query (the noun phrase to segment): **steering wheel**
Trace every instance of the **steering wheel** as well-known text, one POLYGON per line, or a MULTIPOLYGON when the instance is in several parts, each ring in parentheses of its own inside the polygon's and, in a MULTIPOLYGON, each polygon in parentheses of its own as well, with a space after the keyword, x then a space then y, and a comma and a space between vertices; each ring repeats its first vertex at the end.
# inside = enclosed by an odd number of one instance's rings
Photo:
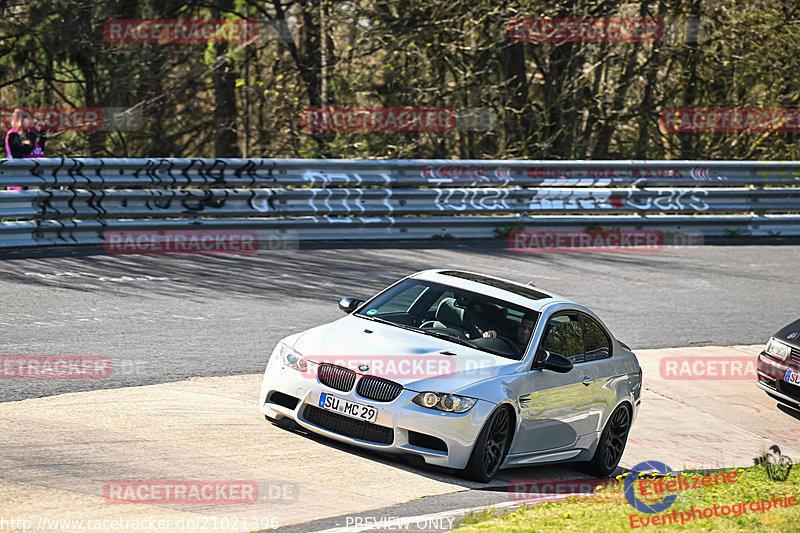
POLYGON ((456 329, 447 327, 439 327, 435 326, 433 321, 429 321, 424 323, 419 327, 422 329, 431 329, 436 331, 440 331, 463 339, 467 339, 466 335, 460 331, 456 329))
POLYGON ((509 338, 505 336, 501 335, 497 335, 493 337, 504 342, 510 349, 512 354, 516 354, 519 352, 519 348, 518 344, 509 338))

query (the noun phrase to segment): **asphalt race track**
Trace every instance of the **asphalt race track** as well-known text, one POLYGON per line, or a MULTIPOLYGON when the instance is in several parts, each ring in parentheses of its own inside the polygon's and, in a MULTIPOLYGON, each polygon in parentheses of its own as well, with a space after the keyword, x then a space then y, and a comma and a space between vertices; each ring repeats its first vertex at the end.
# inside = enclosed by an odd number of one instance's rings
POLYGON ((521 254, 510 252, 503 242, 433 242, 341 247, 301 245, 301 249, 263 251, 249 255, 113 255, 65 249, 60 257, 52 257, 52 251, 28 255, 0 252, 6 259, 0 261, 0 326, 3 332, 2 355, 89 355, 110 357, 114 371, 107 380, 5 380, 0 391, 0 402, 85 390, 155 384, 195 377, 261 373, 276 342, 285 335, 339 318, 337 298, 348 295, 367 297, 404 275, 427 268, 448 267, 468 269, 535 284, 587 305, 602 318, 618 338, 635 349, 764 343, 777 329, 797 318, 800 246, 666 246, 660 253, 592 254, 570 253, 521 254))
MULTIPOLYGON (((211 378, 197 378, 159 385, 90 391, 0 404, 0 433, 4 437, 0 462, 0 495, 3 499, 3 515, 25 518, 36 524, 43 519, 76 520, 172 520, 170 531, 197 531, 201 529, 176 527, 180 520, 224 520, 233 516, 248 517, 247 526, 231 524, 225 531, 251 531, 258 528, 253 519, 278 525, 287 532, 356 531, 393 519, 407 523, 410 531, 447 531, 466 509, 492 505, 497 510, 521 504, 520 499, 543 497, 524 488, 533 480, 586 480, 568 464, 502 470, 492 482, 485 485, 463 480, 444 468, 422 467, 398 458, 356 449, 315 436, 276 427, 266 422, 255 409, 260 374, 211 378), (168 502, 116 504, 105 499, 105 485, 113 480, 248 480, 259 485, 259 498, 245 505, 193 504, 168 502)), ((674 357, 740 357, 753 361, 761 345, 745 346, 639 350, 646 383, 640 412, 631 432, 618 474, 643 461, 658 460, 683 471, 701 469, 723 470, 750 465, 763 449, 777 443, 789 457, 800 457, 800 412, 781 406, 757 389, 750 378, 706 381, 702 387, 660 377, 661 361, 674 357)), ((85 531, 81 527, 55 530, 85 531)))
POLYGON ((247 255, 108 255, 98 251, 61 249, 56 253, 6 253, 0 264, 2 355, 101 356, 111 358, 113 370, 107 379, 1 379, 0 391, 0 497, 11 516, 190 518, 218 513, 212 506, 107 505, 101 487, 109 479, 252 479, 264 487, 281 487, 286 498, 223 511, 272 517, 288 531, 352 530, 358 519, 431 516, 440 531, 459 510, 493 504, 499 508, 509 503, 509 487, 516 479, 577 478, 581 475, 564 465, 505 470, 489 486, 466 482, 441 469, 422 468, 266 424, 256 405, 260 376, 275 342, 286 335, 342 316, 335 303, 341 295, 368 296, 409 272, 434 267, 463 268, 535 284, 586 304, 600 315, 618 337, 640 353, 645 385, 642 406, 620 466, 627 469, 644 460, 659 459, 682 469, 743 467, 767 445, 778 442, 789 456, 800 456, 800 412, 778 405, 748 379, 686 382, 664 379, 660 364, 664 357, 740 357, 751 361, 771 334, 796 318, 800 246, 683 246, 648 254, 513 254, 499 242, 432 242, 388 245, 312 246, 247 255))

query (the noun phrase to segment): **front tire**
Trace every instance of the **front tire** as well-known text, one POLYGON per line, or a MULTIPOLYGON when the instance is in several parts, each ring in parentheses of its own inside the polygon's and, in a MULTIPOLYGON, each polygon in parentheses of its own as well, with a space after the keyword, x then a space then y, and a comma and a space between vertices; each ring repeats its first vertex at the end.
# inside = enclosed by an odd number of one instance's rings
POLYGON ((586 473, 600 477, 608 477, 617 467, 625 448, 629 431, 631 426, 631 413, 627 406, 621 404, 612 414, 600 438, 594 455, 590 461, 577 464, 578 468, 586 473))
POLYGON ((512 416, 508 407, 501 407, 494 412, 484 426, 475 443, 466 467, 461 473, 464 478, 483 483, 487 483, 493 479, 505 459, 510 447, 512 432, 512 416))

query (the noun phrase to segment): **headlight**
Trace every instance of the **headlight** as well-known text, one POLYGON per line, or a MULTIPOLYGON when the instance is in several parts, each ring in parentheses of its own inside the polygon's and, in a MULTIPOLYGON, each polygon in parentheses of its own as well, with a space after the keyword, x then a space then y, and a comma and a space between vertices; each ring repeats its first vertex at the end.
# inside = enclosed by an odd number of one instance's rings
POLYGON ((423 392, 415 396, 412 401, 417 404, 424 407, 447 412, 462 413, 468 411, 477 401, 476 399, 457 395, 433 392, 423 392))
POLYGON ((766 353, 782 360, 788 358, 791 352, 791 347, 779 341, 774 338, 770 338, 765 349, 766 353))
POLYGON ((307 361, 303 356, 287 346, 283 345, 281 348, 281 358, 285 366, 292 368, 301 372, 307 372, 307 361))

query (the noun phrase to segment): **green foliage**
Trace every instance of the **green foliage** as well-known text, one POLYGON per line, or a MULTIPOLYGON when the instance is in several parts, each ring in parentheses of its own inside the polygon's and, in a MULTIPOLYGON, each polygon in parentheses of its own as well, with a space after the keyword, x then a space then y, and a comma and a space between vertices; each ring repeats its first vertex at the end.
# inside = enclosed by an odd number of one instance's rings
MULTIPOLYGON (((619 476, 615 482, 604 487, 597 487, 592 497, 569 497, 565 500, 524 506, 515 511, 496 518, 488 514, 480 521, 470 516, 455 533, 467 533, 488 532, 509 533, 534 531, 560 533, 564 531, 605 533, 610 532, 624 533, 632 531, 631 516, 640 515, 633 520, 637 531, 704 531, 727 532, 800 531, 800 505, 772 508, 764 512, 749 509, 736 517, 733 513, 723 516, 690 520, 680 523, 680 513, 685 512, 687 520, 693 507, 699 509, 728 506, 747 504, 757 501, 794 497, 797 503, 798 472, 792 471, 785 482, 771 481, 761 465, 737 470, 737 482, 677 492, 677 500, 667 510, 657 514, 638 513, 627 501, 622 490, 623 476, 619 476), (674 511, 677 513, 677 521, 643 527, 640 519, 666 516, 674 511)), ((637 497, 649 503, 659 503, 664 495, 653 497, 641 496, 635 487, 637 497)), ((699 476, 687 474, 688 479, 699 476)))
POLYGON ((521 231, 526 229, 525 223, 519 222, 517 223, 509 224, 497 227, 493 229, 494 238, 499 239, 508 239, 511 233, 515 231, 521 231))
POLYGON ((432 0, 364 0, 318 3, 294 0, 276 3, 234 0, 188 3, 171 0, 32 0, 26 3, 0 1, 0 100, 2 107, 135 107, 143 110, 143 128, 130 132, 65 133, 48 148, 53 155, 210 157, 224 152, 231 141, 249 157, 639 159, 799 159, 798 132, 673 133, 659 129, 659 110, 685 107, 800 108, 800 80, 790 74, 800 70, 800 8, 794 0, 677 0, 669 3, 650 0, 620 4, 590 0, 534 0, 509 2, 432 0), (396 132, 387 131, 315 132, 301 128, 302 109, 322 106, 488 108, 497 114, 490 131, 396 132), (250 44, 110 43, 103 38, 103 24, 110 19, 216 19, 288 22, 292 41, 263 37, 250 44), (506 30, 512 18, 572 18, 635 17, 674 21, 668 37, 660 42, 562 42, 524 43, 511 41, 506 30), (692 39, 687 20, 700 21, 700 39, 692 39), (234 131, 223 143, 217 133, 234 131))

